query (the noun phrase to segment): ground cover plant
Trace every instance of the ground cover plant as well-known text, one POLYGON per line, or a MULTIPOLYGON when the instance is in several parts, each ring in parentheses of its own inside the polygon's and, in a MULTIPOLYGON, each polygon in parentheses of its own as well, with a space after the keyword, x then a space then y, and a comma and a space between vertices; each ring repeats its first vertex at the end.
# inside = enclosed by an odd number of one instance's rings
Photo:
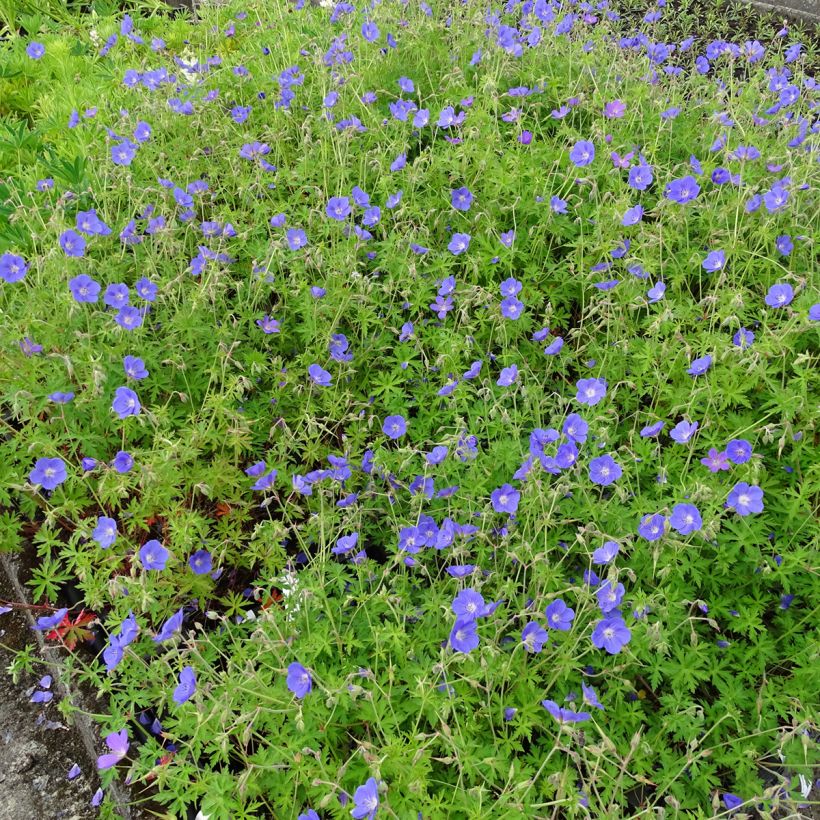
MULTIPOLYGON (((177 818, 192 807, 213 818, 451 818, 775 816, 816 798, 817 730, 818 364, 816 53, 784 27, 761 42, 665 37, 676 24, 664 2, 628 24, 609 3, 393 3, 322 6, 252 1, 203 9, 197 19, 153 14, 88 17, 72 27, 28 16, 0 49, 0 333, 2 546, 31 552, 39 626, 57 646, 66 674, 99 692, 102 784, 126 777, 177 818)), ((113 816, 104 787, 93 800, 113 816)))

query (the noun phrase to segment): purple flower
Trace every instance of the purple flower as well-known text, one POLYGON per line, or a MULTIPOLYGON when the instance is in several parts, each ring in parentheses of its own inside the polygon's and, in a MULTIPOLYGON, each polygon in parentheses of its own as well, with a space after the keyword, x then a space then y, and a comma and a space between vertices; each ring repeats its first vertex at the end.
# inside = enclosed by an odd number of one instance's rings
POLYGON ((130 296, 129 288, 125 284, 119 283, 114 283, 107 287, 103 297, 103 302, 108 306, 116 309, 120 309, 128 305, 130 296))
POLYGON ((29 479, 32 484, 41 486, 43 489, 51 491, 65 481, 67 477, 66 466, 62 459, 58 458, 39 458, 29 475, 29 479))
POLYGON ((576 167, 584 167, 589 165, 593 162, 595 155, 595 149, 594 145, 591 141, 579 140, 573 147, 570 152, 570 159, 576 167))
POLYGON ((752 331, 748 330, 744 327, 742 327, 733 335, 733 345, 742 349, 748 348, 754 341, 755 335, 752 331))
POLYGON ((181 671, 179 677, 179 682, 173 693, 173 700, 177 705, 181 705, 190 699, 196 693, 196 679, 194 669, 190 666, 186 666, 181 671))
POLYGON ((560 214, 567 214, 567 209, 568 203, 556 195, 553 195, 550 200, 550 207, 553 213, 560 214))
POLYGON ((385 418, 382 429, 383 433, 393 440, 399 439, 406 433, 407 429, 406 421, 402 415, 392 415, 385 418))
POLYGON ((312 678, 309 671, 298 662, 294 662, 288 665, 286 678, 287 688, 299 699, 304 698, 312 689, 312 678))
POLYGON ((42 631, 55 628, 62 622, 68 611, 67 607, 56 610, 51 616, 42 616, 37 619, 35 627, 38 631, 42 631))
POLYGON ((559 598, 548 605, 545 611, 548 627, 560 631, 570 631, 575 615, 574 610, 568 607, 564 601, 559 598))
POLYGON ((707 457, 700 459, 701 464, 708 467, 710 473, 716 473, 720 471, 729 469, 729 461, 726 452, 721 452, 714 448, 710 448, 707 457))
POLYGON ((464 252, 469 248, 471 237, 469 234, 463 233, 454 233, 448 245, 448 250, 455 255, 459 255, 464 252))
POLYGON ((601 486, 609 486, 620 478, 623 472, 621 467, 609 454, 592 459, 589 463, 589 477, 592 482, 601 486))
POLYGON ((35 342, 28 337, 24 337, 24 339, 18 343, 21 350, 27 358, 28 358, 43 351, 43 346, 35 342))
POLYGON ((679 444, 684 444, 691 440, 698 428, 700 422, 690 422, 683 420, 676 425, 670 432, 670 437, 679 444))
POLYGON ((102 286, 92 278, 86 274, 81 274, 69 280, 69 288, 75 300, 80 303, 96 303, 102 286))
POLYGON ((619 583, 614 586, 608 579, 599 588, 596 593, 599 607, 604 615, 617 608, 620 604, 625 592, 624 586, 619 583))
POLYGON ((513 514, 517 511, 520 499, 520 492, 507 483, 498 488, 491 493, 491 502, 494 510, 498 513, 504 513, 513 514))
POLYGON ((702 523, 702 519, 699 511, 696 506, 688 503, 678 503, 673 508, 669 520, 670 526, 680 534, 685 536, 701 529, 702 523))
POLYGON ((356 820, 372 820, 375 816, 379 806, 378 782, 371 776, 365 784, 358 787, 353 795, 354 807, 351 811, 351 816, 356 820))
POLYGON ((521 316, 524 308, 524 304, 514 296, 508 296, 500 302, 502 316, 508 319, 516 320, 521 316))
POLYGON ((111 157, 114 164, 122 166, 130 166, 137 152, 138 148, 137 144, 133 143, 130 140, 126 139, 121 142, 111 147, 111 157))
POLYGON ((783 284, 776 284, 771 286, 765 298, 765 303, 772 308, 779 308, 784 307, 790 304, 794 297, 794 292, 792 286, 787 283, 783 284))
POLYGON ((554 700, 542 700, 542 705, 550 714, 554 719, 560 723, 565 723, 572 724, 586 721, 591 719, 591 714, 585 711, 577 712, 570 709, 561 707, 554 700))
POLYGON ((26 48, 26 53, 29 58, 33 60, 40 60, 45 53, 45 47, 40 43, 36 41, 31 41, 26 48))
POLYGON ((326 211, 327 215, 331 218, 338 221, 344 221, 351 214, 352 210, 349 198, 345 196, 331 197, 327 204, 326 211))
POLYGON ((729 493, 726 504, 729 509, 734 509, 740 516, 744 516, 754 513, 762 513, 764 508, 763 501, 764 492, 758 485, 750 485, 745 482, 737 482, 729 493))
POLYGON ((580 379, 576 384, 577 391, 575 399, 580 403, 593 406, 600 402, 606 395, 607 387, 607 379, 589 378, 587 379, 580 379))
POLYGON ((48 398, 56 404, 66 404, 71 402, 75 396, 75 392, 65 392, 57 391, 49 394, 48 398))
POLYGON ((731 462, 738 465, 746 463, 752 458, 753 450, 752 446, 746 439, 733 439, 726 445, 726 455, 731 462))
POLYGON ((331 551, 334 555, 344 555, 352 551, 358 545, 359 534, 358 532, 354 532, 348 535, 342 536, 337 540, 336 546, 333 547, 331 551))
POLYGON ((583 702, 598 709, 604 710, 603 706, 600 702, 594 688, 582 682, 583 702))
POLYGON ((255 491, 263 491, 269 489, 274 483, 278 474, 278 470, 272 469, 268 472, 264 474, 265 467, 263 462, 259 463, 263 465, 261 473, 249 473, 246 469, 246 473, 256 476, 259 475, 257 480, 253 485, 251 489, 255 491))
POLYGON ((665 296, 666 286, 662 281, 656 283, 647 291, 648 303, 651 304, 655 304, 665 296))
POLYGON ((633 189, 642 191, 649 187, 653 180, 653 175, 651 166, 641 164, 632 167, 629 172, 628 179, 628 185, 633 189))
POLYGON ((97 520, 97 524, 92 534, 92 538, 97 542, 102 549, 109 549, 115 542, 118 534, 117 523, 114 519, 104 516, 100 516, 97 520))
POLYGON ((508 387, 517 381, 518 375, 518 367, 514 364, 510 366, 503 368, 496 383, 499 386, 508 387))
POLYGON ((373 42, 379 38, 380 33, 377 25, 371 21, 367 21, 361 25, 361 32, 364 39, 368 42, 373 42))
POLYGON ((593 631, 591 640, 594 646, 599 649, 604 648, 608 654, 618 654, 624 646, 628 644, 631 638, 631 632, 621 617, 616 615, 602 619, 596 625, 593 631))
POLYGON ((140 380, 148 377, 149 373, 146 368, 143 360, 139 357, 127 355, 123 360, 123 366, 126 376, 135 380, 140 380))
POLYGON ((143 277, 135 283, 135 289, 139 297, 145 301, 152 302, 155 300, 158 290, 158 286, 146 277, 143 277))
POLYGON ((118 311, 115 320, 121 327, 128 331, 134 330, 142 325, 143 321, 143 314, 141 310, 135 307, 126 305, 118 311))
POLYGON ((620 118, 624 116, 626 109, 626 105, 620 100, 616 99, 616 100, 606 103, 604 107, 604 116, 611 119, 616 118, 620 118))
POLYGON ((644 515, 638 527, 638 534, 646 540, 652 542, 660 539, 664 533, 666 518, 660 513, 644 515))
POLYGON ((311 380, 317 385, 321 387, 331 386, 332 380, 331 374, 317 364, 313 364, 308 367, 308 374, 311 380))
POLYGON ((588 431, 588 424, 578 413, 571 413, 566 419, 563 425, 562 430, 563 434, 571 441, 581 444, 586 442, 588 431))
POLYGON ((621 221, 622 226, 628 227, 639 223, 642 219, 644 212, 642 205, 638 204, 626 210, 621 221))
POLYGON ((711 273, 716 272, 724 268, 726 260, 725 252, 722 250, 716 250, 709 253, 703 261, 701 267, 706 271, 711 273))
POLYGON ((25 276, 29 268, 25 260, 22 256, 8 252, 0 254, 0 278, 8 284, 12 284, 22 280, 25 276))
POLYGON ((181 629, 185 611, 181 608, 166 620, 157 634, 151 640, 156 643, 160 643, 169 640, 175 633, 181 629))
POLYGON ((700 188, 695 178, 691 174, 682 178, 673 180, 666 186, 665 193, 666 198, 679 204, 684 204, 696 198, 700 192, 700 188))
POLYGON ((122 386, 116 389, 114 398, 112 404, 112 408, 121 420, 131 416, 140 414, 141 406, 137 394, 129 388, 122 386))
POLYGON ((477 632, 477 623, 472 617, 462 617, 456 619, 451 631, 449 638, 449 642, 454 651, 466 654, 477 648, 479 644, 479 638, 477 632))
POLYGON ((426 460, 429 464, 434 466, 440 464, 446 457, 448 453, 448 447, 440 445, 433 448, 433 450, 425 456, 426 460))
POLYGON ((784 256, 789 256, 794 248, 794 243, 789 235, 781 235, 776 238, 775 246, 779 253, 784 256))
POLYGON ((286 231, 286 240, 291 250, 297 250, 307 245, 307 238, 304 230, 296 228, 291 228, 286 231))
POLYGON ((149 570, 161 571, 165 569, 169 554, 158 540, 153 539, 145 542, 139 551, 139 559, 144 569, 149 570))
POLYGON ((59 238, 59 243, 61 248, 66 255, 70 257, 80 257, 84 256, 86 244, 85 238, 72 229, 68 229, 61 234, 59 238))
POLYGON ((530 621, 524 628, 522 632, 522 642, 527 650, 532 653, 540 653, 549 639, 549 634, 541 625, 534 621, 530 621))
POLYGON ((595 550, 592 555, 592 561, 593 565, 605 565, 610 563, 617 555, 619 551, 619 546, 616 541, 608 540, 600 547, 595 550))
POLYGON ((733 811, 743 805, 743 799, 731 793, 723 793, 722 798, 725 806, 728 810, 733 811))
POLYGON ((111 228, 103 221, 99 217, 95 209, 89 209, 91 210, 78 212, 76 216, 76 226, 79 231, 87 235, 94 235, 107 236, 111 234, 111 228))
POLYGON ((482 595, 471 588, 466 588, 458 593, 451 604, 451 608, 457 618, 470 619, 476 619, 484 615, 486 606, 482 595))
POLYGON ((691 362, 690 366, 687 373, 693 376, 697 376, 705 374, 711 366, 712 362, 712 355, 705 355, 705 356, 697 358, 691 362))
POLYGON ((129 747, 129 743, 127 729, 123 728, 120 732, 112 732, 106 736, 105 741, 111 753, 100 756, 97 760, 97 768, 102 771, 116 766, 127 754, 129 747))
POLYGON ((117 473, 124 474, 130 471, 134 464, 134 459, 128 452, 122 451, 118 451, 111 464, 117 473))
POLYGON ((191 569, 197 575, 204 575, 209 573, 212 568, 212 555, 205 549, 201 549, 191 555, 188 562, 191 569))
POLYGON ((264 317, 256 321, 257 326, 267 335, 276 334, 280 332, 280 322, 266 314, 265 313, 264 317))
POLYGON ((463 212, 468 212, 473 201, 473 195, 467 187, 462 187, 460 188, 451 190, 451 203, 454 208, 463 212))

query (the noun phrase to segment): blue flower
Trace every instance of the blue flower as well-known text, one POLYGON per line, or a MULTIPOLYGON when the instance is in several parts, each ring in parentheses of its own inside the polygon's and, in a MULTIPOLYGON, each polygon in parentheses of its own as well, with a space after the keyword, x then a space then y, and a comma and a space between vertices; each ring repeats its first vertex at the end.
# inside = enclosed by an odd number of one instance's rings
POLYGON ((681 535, 688 535, 701 529, 702 525, 702 519, 699 510, 693 504, 685 503, 679 503, 674 506, 671 512, 669 519, 670 526, 681 535))
POLYGON ((191 569, 197 575, 204 575, 209 573, 212 568, 212 555, 205 549, 201 549, 191 555, 188 562, 191 569))
POLYGON ((584 167, 589 165, 593 162, 595 155, 595 149, 594 145, 591 141, 579 140, 573 147, 570 152, 570 159, 576 167, 584 167))
POLYGON ((477 632, 477 621, 473 618, 468 616, 457 618, 450 632, 449 641, 451 647, 457 652, 467 654, 478 647, 479 643, 479 638, 477 632))
POLYGON ((312 689, 312 678, 310 672, 298 662, 292 662, 287 669, 286 683, 289 690, 299 699, 304 698, 312 689))
POLYGON ((179 677, 179 682, 173 693, 173 700, 177 705, 181 705, 190 699, 196 693, 196 679, 194 669, 190 666, 186 666, 181 671, 179 677))
POLYGON ((92 538, 99 544, 102 549, 107 549, 113 545, 116 540, 118 532, 117 527, 117 523, 114 519, 104 516, 100 516, 97 520, 97 524, 92 534, 92 538))
POLYGON ((317 385, 321 387, 326 387, 332 385, 332 378, 330 373, 317 364, 313 364, 308 367, 308 374, 311 380, 317 385))
POLYGON ((399 415, 392 415, 385 418, 382 429, 383 433, 393 440, 396 440, 404 436, 407 430, 407 423, 403 416, 399 415))
POLYGON ((592 459, 589 464, 589 477, 592 482, 601 486, 608 486, 618 480, 622 475, 623 471, 620 465, 609 455, 605 455, 592 459))
POLYGON ((353 795, 354 807, 351 811, 351 815, 354 820, 373 820, 379 807, 379 802, 378 783, 374 778, 370 777, 364 785, 358 787, 353 795))
POLYGON ((712 362, 712 355, 706 355, 692 361, 688 370, 687 373, 693 376, 697 376, 705 374, 711 366, 712 362))

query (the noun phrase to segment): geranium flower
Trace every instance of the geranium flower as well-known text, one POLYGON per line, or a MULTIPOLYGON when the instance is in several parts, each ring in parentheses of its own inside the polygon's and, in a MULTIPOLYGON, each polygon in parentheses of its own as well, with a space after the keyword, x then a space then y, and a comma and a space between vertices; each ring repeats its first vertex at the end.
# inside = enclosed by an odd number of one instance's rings
POLYGON ((461 617, 456 620, 451 630, 449 638, 449 642, 454 651, 466 654, 477 648, 479 644, 479 638, 477 632, 477 622, 471 617, 461 617))
POLYGON ((129 743, 127 730, 125 728, 118 732, 113 732, 107 735, 105 739, 106 744, 111 752, 98 757, 97 762, 97 768, 102 771, 116 766, 127 754, 129 747, 129 743))
POLYGON ((67 477, 66 467, 64 461, 58 457, 53 458, 39 458, 29 475, 29 479, 32 484, 41 486, 43 489, 51 491, 64 482, 67 477))
POLYGON ((378 782, 371 776, 364 785, 358 787, 353 795, 354 807, 351 811, 351 815, 354 820, 374 820, 379 804, 378 782))
POLYGON ((764 509, 763 499, 764 493, 762 489, 756 485, 750 485, 745 482, 737 482, 729 493, 726 504, 729 509, 734 509, 740 516, 744 516, 754 513, 761 513, 764 509))
POLYGON ((548 605, 545 612, 548 627, 554 629, 561 631, 570 631, 575 615, 574 610, 569 607, 560 597, 548 605))
POLYGON ((494 510, 498 513, 504 513, 513 514, 517 511, 521 493, 509 484, 505 484, 491 493, 491 502, 494 510))
POLYGON ((312 689, 312 678, 310 672, 298 662, 294 662, 288 665, 287 672, 286 683, 289 690, 299 699, 304 698, 312 689))
POLYGON ((585 711, 577 712, 568 708, 560 707, 554 700, 544 700, 540 703, 550 714, 554 719, 560 723, 572 724, 586 721, 591 719, 591 714, 585 711))
POLYGON ((631 632, 621 617, 616 615, 604 618, 597 623, 593 631, 591 641, 596 648, 603 648, 609 654, 618 654, 624 646, 628 644, 631 639, 631 632))
POLYGON ((181 705, 190 699, 196 693, 196 678, 194 670, 191 666, 186 666, 181 671, 179 677, 179 682, 173 693, 173 700, 177 705, 181 705))

